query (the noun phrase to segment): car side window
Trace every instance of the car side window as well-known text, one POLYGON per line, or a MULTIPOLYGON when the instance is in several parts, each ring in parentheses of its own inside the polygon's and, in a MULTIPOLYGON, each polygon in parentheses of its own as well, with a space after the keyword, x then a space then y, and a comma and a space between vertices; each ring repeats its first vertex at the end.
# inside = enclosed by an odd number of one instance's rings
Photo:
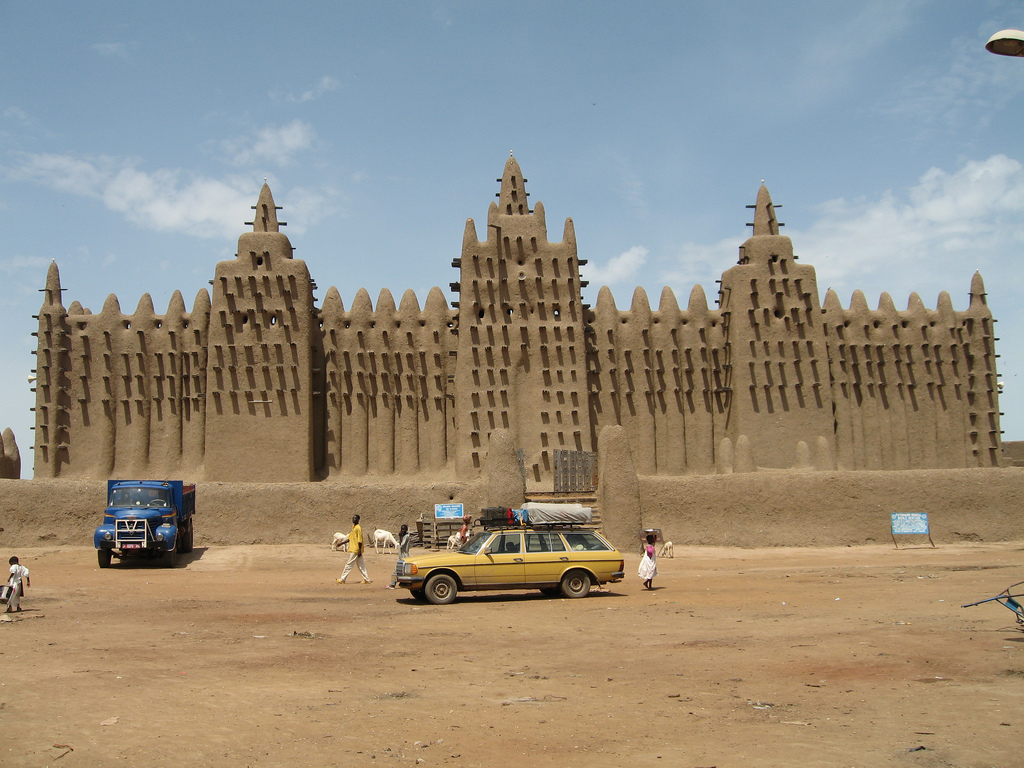
POLYGON ((565 546, 558 535, 547 532, 534 532, 526 534, 526 547, 528 553, 535 553, 559 551, 565 551, 565 546))
POLYGON ((594 534, 587 532, 574 532, 572 533, 565 533, 564 536, 569 547, 573 551, 606 551, 610 547, 594 534))
POLYGON ((522 536, 517 532, 513 533, 504 533, 494 538, 491 548, 493 554, 519 554, 521 550, 521 544, 522 536))
POLYGON ((526 533, 526 549, 528 553, 550 552, 549 538, 546 533, 526 533))

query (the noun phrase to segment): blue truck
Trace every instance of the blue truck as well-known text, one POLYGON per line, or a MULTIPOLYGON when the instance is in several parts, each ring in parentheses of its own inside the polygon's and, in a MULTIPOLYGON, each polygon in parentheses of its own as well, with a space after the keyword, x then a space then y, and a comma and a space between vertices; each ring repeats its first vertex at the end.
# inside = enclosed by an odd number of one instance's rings
POLYGON ((179 553, 192 552, 194 540, 195 485, 173 480, 160 481, 142 480, 108 480, 107 505, 102 525, 95 530, 94 541, 100 569, 109 567, 114 556, 123 559, 134 558, 159 560, 164 567, 174 567, 179 553))

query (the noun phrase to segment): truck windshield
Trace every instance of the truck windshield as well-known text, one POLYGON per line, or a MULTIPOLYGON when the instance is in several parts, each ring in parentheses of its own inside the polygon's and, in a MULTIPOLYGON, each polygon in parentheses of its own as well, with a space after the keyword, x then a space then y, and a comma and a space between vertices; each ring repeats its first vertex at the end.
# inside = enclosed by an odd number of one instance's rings
POLYGON ((170 507, 168 489, 133 487, 119 487, 112 490, 108 506, 117 507, 170 507))

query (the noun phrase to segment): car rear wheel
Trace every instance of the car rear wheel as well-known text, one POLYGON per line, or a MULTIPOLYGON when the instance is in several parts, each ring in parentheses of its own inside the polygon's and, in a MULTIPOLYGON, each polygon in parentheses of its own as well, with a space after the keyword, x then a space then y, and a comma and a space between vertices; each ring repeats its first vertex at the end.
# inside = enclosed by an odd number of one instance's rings
POLYGON ((563 578, 561 584, 561 592, 564 597, 569 598, 578 598, 585 597, 589 593, 591 585, 590 575, 585 572, 580 570, 574 570, 566 574, 563 578))
POLYGON ((426 582, 425 589, 425 594, 428 601, 435 605, 447 605, 454 601, 457 594, 457 584, 453 577, 446 574, 440 574, 432 577, 426 582))

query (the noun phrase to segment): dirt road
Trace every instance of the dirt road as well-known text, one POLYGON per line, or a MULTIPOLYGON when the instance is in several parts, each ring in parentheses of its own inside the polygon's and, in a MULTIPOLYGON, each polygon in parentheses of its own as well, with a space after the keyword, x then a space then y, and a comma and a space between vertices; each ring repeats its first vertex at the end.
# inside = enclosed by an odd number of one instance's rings
POLYGON ((69 768, 107 766, 564 766, 1021 766, 1024 759, 1024 635, 1001 606, 960 607, 1024 579, 1024 543, 895 548, 889 546, 830 549, 676 549, 675 559, 661 559, 654 592, 644 591, 635 575, 638 558, 627 555, 627 581, 581 600, 547 599, 536 593, 469 593, 447 608, 424 605, 384 588, 395 556, 368 555, 373 585, 335 584, 346 557, 323 546, 288 545, 197 548, 184 566, 173 570, 133 566, 98 570, 93 550, 74 546, 17 550, 33 576, 22 614, 0 624, 0 765, 69 768))

